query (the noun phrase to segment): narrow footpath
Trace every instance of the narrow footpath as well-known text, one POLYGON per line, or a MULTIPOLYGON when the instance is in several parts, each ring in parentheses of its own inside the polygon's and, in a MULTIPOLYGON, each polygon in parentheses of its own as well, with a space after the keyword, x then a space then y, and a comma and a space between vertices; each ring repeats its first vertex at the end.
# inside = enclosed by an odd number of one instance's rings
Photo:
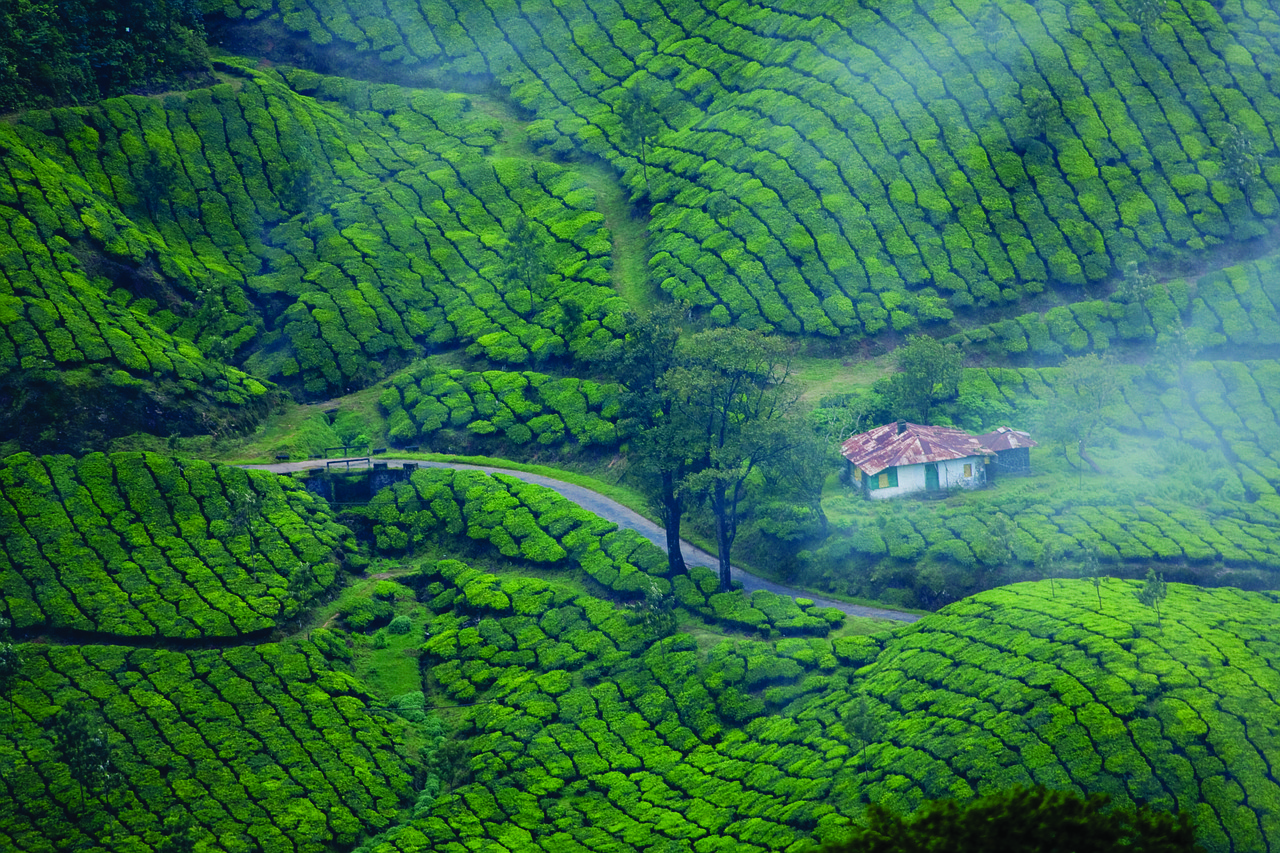
MULTIPOLYGON (((387 462, 389 467, 402 467, 406 461, 422 467, 462 469, 504 474, 549 488, 585 509, 625 528, 637 531, 665 551, 665 530, 623 505, 587 488, 536 474, 494 467, 442 462, 380 458, 378 462, 387 462)), ((802 589, 781 585, 759 577, 734 566, 730 568, 733 580, 741 582, 746 591, 763 590, 795 598, 807 598, 824 607, 834 607, 849 615, 907 622, 918 621, 919 615, 896 610, 862 606, 820 597, 802 589)), ((268 464, 252 464, 238 467, 282 473, 288 473, 326 466, 329 462, 342 462, 346 460, 334 459, 268 464)), ((718 572, 718 560, 712 555, 682 540, 681 549, 688 566, 703 566, 718 572)))

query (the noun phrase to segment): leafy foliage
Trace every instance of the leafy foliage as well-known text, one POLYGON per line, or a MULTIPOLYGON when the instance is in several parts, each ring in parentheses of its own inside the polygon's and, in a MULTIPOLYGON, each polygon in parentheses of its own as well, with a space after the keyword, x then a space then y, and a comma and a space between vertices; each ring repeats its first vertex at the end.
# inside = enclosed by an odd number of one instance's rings
POLYGON ((389 439, 395 444, 430 443, 443 429, 466 430, 469 444, 482 445, 499 441, 515 447, 531 444, 554 446, 572 443, 582 446, 614 447, 625 435, 619 428, 618 388, 611 384, 573 378, 558 378, 537 372, 438 370, 426 362, 396 377, 378 399, 387 418, 389 439))
POLYGON ((184 653, 113 646, 27 646, 27 675, 14 688, 17 723, 0 727, 0 758, 10 770, 0 776, 0 793, 9 805, 0 816, 0 845, 7 849, 160 850, 181 851, 166 839, 185 834, 201 849, 211 845, 231 850, 295 850, 301 853, 322 853, 388 826, 412 795, 408 724, 370 713, 374 700, 359 681, 330 667, 316 644, 290 643, 184 653), (116 782, 103 793, 104 804, 81 809, 78 782, 87 782, 84 745, 96 737, 109 742, 116 782), (64 708, 79 707, 99 720, 72 734, 64 708), (44 725, 58 720, 61 733, 51 742, 44 725))
POLYGON ((338 580, 337 556, 354 542, 325 503, 284 477, 195 461, 176 460, 154 454, 120 453, 85 457, 14 455, 0 463, 0 579, 4 610, 18 632, 71 629, 125 637, 229 637, 263 631, 283 623, 338 580))
POLYGON ((207 77, 209 60, 200 5, 190 0, 157 3, 152 0, 26 0, 7 4, 0 12, 0 113, 30 107, 89 102, 141 89, 161 89, 207 77))
POLYGON ((1202 849, 1196 843, 1189 813, 1181 812, 1176 816, 1140 804, 1136 809, 1108 808, 1110 796, 1098 793, 1085 799, 1073 791, 1056 791, 1041 787, 997 791, 967 802, 950 799, 928 802, 911 815, 899 815, 874 803, 868 810, 867 825, 857 828, 851 841, 827 848, 827 853, 903 853, 926 850, 941 844, 959 853, 1000 849, 1016 853, 1072 853, 1079 850, 1108 850, 1135 847, 1161 853, 1193 853, 1202 849))
POLYGON ((1267 80, 1280 63, 1277 45, 1265 35, 1272 12, 1147 0, 1124 3, 1035 6, 1011 2, 882 7, 840 1, 719 4, 620 0, 601 13, 589 3, 563 3, 552 12, 494 1, 440 0, 374 18, 357 2, 283 4, 264 0, 207 0, 206 7, 234 18, 272 20, 321 44, 341 44, 389 66, 443 67, 458 74, 487 72, 534 116, 534 141, 556 154, 575 148, 610 160, 634 194, 652 201, 650 275, 670 296, 735 325, 825 336, 913 332, 975 306, 999 308, 1052 287, 1064 292, 1105 279, 1129 262, 1183 255, 1263 235, 1280 214, 1269 126, 1280 119, 1280 101, 1267 80), (641 85, 662 105, 663 128, 646 150, 628 129, 629 101, 641 85), (1259 169, 1246 195, 1232 169, 1233 126, 1249 132, 1259 169))

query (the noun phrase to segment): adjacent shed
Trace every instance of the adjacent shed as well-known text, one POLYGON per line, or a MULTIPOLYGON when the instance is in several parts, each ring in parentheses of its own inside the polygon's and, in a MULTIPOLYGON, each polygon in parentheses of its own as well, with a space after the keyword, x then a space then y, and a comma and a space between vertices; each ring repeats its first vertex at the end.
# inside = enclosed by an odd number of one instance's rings
POLYGON ((987 464, 987 477, 989 483, 999 476, 1026 474, 1031 472, 1030 448, 1038 445, 1027 433, 1002 426, 988 433, 977 436, 977 440, 995 457, 987 464))

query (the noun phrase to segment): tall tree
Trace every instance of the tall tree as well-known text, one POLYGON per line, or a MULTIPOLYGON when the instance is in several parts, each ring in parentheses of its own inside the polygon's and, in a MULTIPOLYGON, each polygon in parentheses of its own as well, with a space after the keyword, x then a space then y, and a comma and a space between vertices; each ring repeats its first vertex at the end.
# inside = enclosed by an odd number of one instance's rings
POLYGON ((1144 583, 1138 594, 1139 601, 1144 605, 1155 609, 1157 617, 1157 625, 1162 631, 1161 612, 1161 606, 1167 595, 1167 587, 1162 574, 1157 574, 1152 568, 1148 568, 1144 583))
POLYGON ((525 216, 519 215, 506 234, 507 243, 503 255, 503 281, 510 292, 527 294, 528 308, 523 313, 525 317, 532 316, 540 306, 550 295, 548 281, 552 268, 546 239, 525 216))
POLYGON ((1051 541, 1046 541, 1034 563, 1035 572, 1042 578, 1049 578, 1051 585, 1051 597, 1056 598, 1055 576, 1060 562, 1060 555, 1056 545, 1051 541))
POLYGON ((654 140, 662 130, 663 123, 657 99, 649 87, 636 83, 625 88, 618 110, 622 131, 621 138, 622 146, 636 156, 642 166, 646 194, 651 194, 648 170, 650 150, 654 140))
POLYGON ((662 306, 643 316, 632 313, 627 315, 621 344, 604 357, 602 366, 622 387, 620 429, 633 436, 628 459, 648 499, 657 512, 665 528, 670 574, 687 574, 680 546, 680 528, 685 509, 685 499, 678 489, 679 483, 699 461, 691 456, 682 431, 686 425, 673 419, 674 399, 667 393, 663 383, 666 373, 679 362, 677 344, 680 338, 682 317, 674 307, 662 306))
POLYGON ((894 403, 902 417, 917 419, 927 425, 934 403, 956 398, 962 371, 962 357, 959 349, 953 344, 944 344, 926 335, 913 335, 895 353, 898 372, 891 378, 894 403))
POLYGON ((1102 583, 1101 563, 1097 547, 1089 544, 1085 551, 1082 572, 1094 586, 1098 601, 1098 609, 1100 613, 1102 609, 1101 587, 1102 583))
POLYGON ((62 708, 51 720, 50 729, 55 748, 80 788, 83 809, 86 789, 95 791, 101 788, 108 789, 115 777, 112 766, 110 746, 104 730, 93 720, 80 704, 72 703, 62 708))
POLYGON ((1088 445, 1107 421, 1110 407, 1121 396, 1124 380, 1114 364, 1092 353, 1084 356, 1066 358, 1060 369, 1054 398, 1044 412, 1041 428, 1047 439, 1062 446, 1065 454, 1068 446, 1074 442, 1080 458, 1099 474, 1103 471, 1088 454, 1088 445))
POLYGON ((801 416, 798 390, 790 380, 790 346, 783 340, 736 328, 708 330, 690 337, 680 364, 668 371, 662 385, 673 400, 672 422, 677 426, 695 470, 683 476, 679 491, 708 500, 715 519, 721 589, 730 589, 731 548, 738 531, 748 484, 768 473, 785 476, 786 472, 809 470, 808 457, 818 452, 814 431, 801 416))
POLYGON ((841 713, 843 723, 847 732, 857 741, 863 768, 864 782, 867 771, 866 749, 870 744, 879 740, 883 735, 883 724, 870 708, 865 692, 861 692, 855 701, 845 706, 841 713))
POLYGON ((1259 170, 1257 158, 1254 153, 1252 141, 1245 131, 1235 124, 1230 124, 1225 138, 1220 148, 1224 174, 1226 178, 1247 194, 1259 170))

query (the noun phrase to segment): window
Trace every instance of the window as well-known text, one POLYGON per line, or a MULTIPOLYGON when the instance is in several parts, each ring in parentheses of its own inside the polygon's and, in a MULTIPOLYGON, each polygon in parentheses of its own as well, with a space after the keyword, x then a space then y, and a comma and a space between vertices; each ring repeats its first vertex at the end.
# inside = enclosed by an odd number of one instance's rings
POLYGON ((973 468, 972 463, 966 463, 964 466, 964 478, 971 478, 973 475, 973 468))
POLYGON ((898 478, 896 468, 889 468, 882 472, 876 477, 868 476, 870 489, 878 489, 898 487, 898 478))

